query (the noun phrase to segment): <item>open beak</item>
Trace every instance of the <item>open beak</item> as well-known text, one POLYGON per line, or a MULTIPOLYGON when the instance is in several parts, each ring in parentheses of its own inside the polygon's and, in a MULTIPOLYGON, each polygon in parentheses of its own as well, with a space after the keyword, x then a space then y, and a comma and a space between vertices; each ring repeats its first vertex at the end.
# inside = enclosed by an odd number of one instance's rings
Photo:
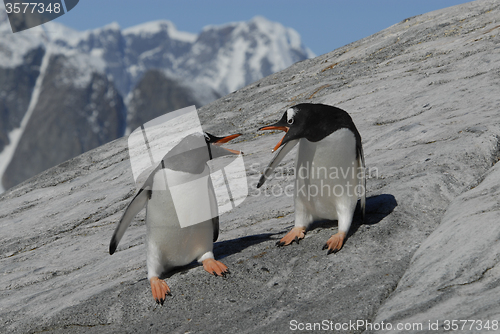
MULTIPOLYGON (((235 134, 224 137, 218 137, 213 143, 213 145, 217 146, 221 146, 221 145, 230 141, 242 135, 238 133, 239 134, 235 134)), ((244 153, 243 152, 223 147, 223 149, 224 149, 234 154, 238 154, 237 155, 244 153)))
MULTIPOLYGON (((284 131, 286 136, 286 134, 290 128, 285 126, 284 126, 279 126, 273 125, 269 126, 263 127, 257 130, 277 130, 284 131)), ((283 137, 277 144, 273 149, 272 152, 275 152, 282 144, 283 140, 285 136, 284 135, 283 137)))
POLYGON ((220 146, 221 145, 224 143, 226 143, 242 135, 238 133, 239 134, 228 135, 230 136, 222 137, 218 138, 214 143, 214 145, 220 146))

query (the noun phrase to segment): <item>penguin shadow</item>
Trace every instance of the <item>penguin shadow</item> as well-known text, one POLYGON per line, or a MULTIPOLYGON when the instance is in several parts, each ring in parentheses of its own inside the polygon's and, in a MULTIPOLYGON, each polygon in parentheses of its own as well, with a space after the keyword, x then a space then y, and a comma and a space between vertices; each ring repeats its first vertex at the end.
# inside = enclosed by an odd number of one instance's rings
POLYGON ((394 196, 390 194, 383 194, 374 196, 367 198, 366 205, 366 210, 365 221, 364 225, 373 225, 379 223, 383 219, 393 212, 393 211, 398 205, 396 200, 394 196))
POLYGON ((273 236, 280 234, 281 233, 266 233, 260 234, 252 235, 235 239, 221 241, 214 244, 214 253, 219 259, 224 258, 230 255, 238 253, 251 246, 265 242, 270 240, 274 240, 273 236))
MULTIPOLYGON (((348 238, 358 230, 360 226, 365 225, 371 226, 376 224, 392 213, 394 209, 398 204, 394 196, 390 194, 383 194, 375 196, 369 197, 366 200, 365 215, 365 221, 363 222, 360 205, 358 201, 352 223, 346 238, 348 238)), ((320 220, 312 223, 308 231, 320 228, 324 229, 337 226, 338 222, 337 220, 320 220)))
MULTIPOLYGON (((272 237, 281 233, 266 233, 264 234, 260 234, 243 237, 235 239, 221 241, 219 242, 215 242, 213 246, 213 252, 216 260, 220 260, 226 257, 240 252, 246 248, 273 239, 272 237)), ((182 275, 187 273, 191 269, 201 266, 196 260, 189 264, 181 267, 176 267, 161 275, 160 275, 159 279, 166 279, 176 274, 182 275)))

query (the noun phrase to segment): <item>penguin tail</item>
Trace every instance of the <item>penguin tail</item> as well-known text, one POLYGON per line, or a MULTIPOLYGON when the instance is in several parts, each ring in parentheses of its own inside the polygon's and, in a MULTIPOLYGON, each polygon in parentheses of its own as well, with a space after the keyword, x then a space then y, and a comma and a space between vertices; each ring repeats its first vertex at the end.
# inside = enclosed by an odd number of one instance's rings
POLYGON ((119 222, 110 241, 109 252, 111 256, 115 252, 120 241, 126 230, 135 216, 143 209, 147 202, 150 197, 150 190, 141 189, 139 191, 132 200, 129 204, 119 222))

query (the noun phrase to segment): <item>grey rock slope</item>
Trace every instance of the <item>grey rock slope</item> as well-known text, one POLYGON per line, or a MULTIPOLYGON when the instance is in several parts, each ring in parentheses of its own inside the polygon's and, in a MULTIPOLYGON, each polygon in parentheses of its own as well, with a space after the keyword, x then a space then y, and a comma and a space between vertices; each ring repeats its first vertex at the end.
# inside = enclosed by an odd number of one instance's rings
MULTIPOLYGON (((13 333, 30 332, 167 332, 171 333, 264 332, 286 333, 297 323, 347 324, 361 320, 388 324, 422 323, 422 327, 404 332, 428 332, 428 321, 441 321, 437 332, 445 332, 444 319, 496 320, 499 315, 495 299, 500 274, 497 267, 499 256, 497 223, 499 138, 500 134, 500 5, 497 1, 481 0, 407 19, 379 33, 316 58, 303 61, 218 100, 198 110, 205 130, 218 134, 241 132, 246 134, 229 146, 244 151, 250 195, 243 204, 221 218, 221 236, 213 251, 232 271, 226 279, 211 277, 197 264, 181 270, 166 278, 173 293, 162 308, 153 302, 146 277, 143 212, 132 223, 113 256, 107 255, 108 243, 116 224, 135 191, 129 164, 126 138, 119 139, 52 168, 0 196, 1 257, 0 294, 0 331, 13 333), (350 112, 362 136, 369 175, 366 224, 356 220, 346 244, 338 254, 328 256, 320 247, 336 229, 336 222, 318 222, 300 244, 278 249, 274 244, 293 224, 293 199, 282 193, 293 177, 286 172, 293 164, 293 153, 283 160, 279 174, 259 191, 255 187, 260 171, 271 159, 271 149, 283 134, 256 134, 255 129, 278 119, 286 107, 305 101, 333 104, 350 112)), ((366 326, 344 327, 348 333, 375 332, 366 326)))

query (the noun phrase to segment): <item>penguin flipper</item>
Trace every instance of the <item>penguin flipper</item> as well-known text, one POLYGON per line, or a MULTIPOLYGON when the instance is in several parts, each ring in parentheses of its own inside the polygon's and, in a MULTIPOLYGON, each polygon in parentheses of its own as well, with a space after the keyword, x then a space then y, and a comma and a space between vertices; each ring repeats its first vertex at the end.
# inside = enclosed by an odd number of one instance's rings
POLYGON ((361 145, 358 149, 357 155, 358 165, 361 169, 361 178, 357 180, 360 186, 361 186, 362 192, 360 201, 360 205, 362 213, 362 217, 363 223, 365 222, 365 218, 366 198, 366 181, 365 168, 365 164, 362 146, 361 145))
POLYGON ((216 242, 218 238, 219 234, 219 225, 218 206, 216 196, 213 184, 211 177, 209 177, 208 180, 208 190, 210 195, 209 197, 211 209, 211 213, 213 217, 212 219, 213 235, 213 242, 216 242))
POLYGON ((150 197, 150 192, 149 188, 147 189, 140 189, 139 191, 133 199, 129 204, 119 222, 110 241, 109 252, 111 256, 115 252, 119 242, 128 227, 133 219, 145 206, 150 197))
POLYGON ((292 140, 288 142, 284 145, 281 148, 274 156, 267 167, 265 169, 257 185, 257 188, 259 188, 264 184, 267 179, 272 173, 275 168, 281 161, 286 155, 287 153, 291 151, 294 146, 299 142, 299 139, 295 139, 297 140, 292 140))

